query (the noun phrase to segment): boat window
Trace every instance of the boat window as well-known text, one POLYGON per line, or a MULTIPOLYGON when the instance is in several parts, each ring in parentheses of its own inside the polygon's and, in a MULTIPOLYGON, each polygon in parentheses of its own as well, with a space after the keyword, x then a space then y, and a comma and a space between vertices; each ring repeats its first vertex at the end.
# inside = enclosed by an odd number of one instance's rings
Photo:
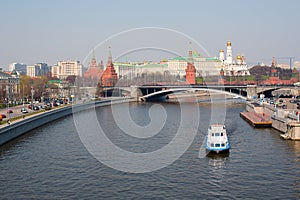
POLYGON ((225 144, 223 143, 220 145, 223 147, 225 147, 225 144))
POLYGON ((214 133, 212 133, 212 136, 214 136, 214 133))
POLYGON ((215 133, 215 136, 220 136, 220 133, 215 133))
POLYGON ((221 136, 223 136, 223 132, 222 131, 221 136))
POLYGON ((214 147, 214 144, 212 142, 211 147, 214 147))
POLYGON ((220 147, 220 144, 215 144, 215 147, 220 147))

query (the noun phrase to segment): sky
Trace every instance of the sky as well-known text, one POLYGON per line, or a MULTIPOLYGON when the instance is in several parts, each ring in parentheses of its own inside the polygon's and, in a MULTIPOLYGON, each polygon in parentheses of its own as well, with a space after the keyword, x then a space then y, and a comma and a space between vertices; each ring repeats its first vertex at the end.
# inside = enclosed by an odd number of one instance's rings
MULTIPOLYGON (((256 63, 263 62, 270 64, 272 57, 295 57, 295 60, 300 60, 300 11, 300 0, 243 0, 208 0, 204 1, 198 0, 185 1, 153 0, 149 1, 135 0, 111 1, 86 0, 0 0, 0 67, 7 69, 10 62, 20 62, 30 65, 40 62, 45 62, 51 66, 59 61, 69 59, 84 62, 94 49, 97 60, 102 60, 106 63, 108 46, 111 46, 112 57, 116 57, 133 48, 156 46, 160 43, 164 43, 161 48, 166 49, 170 52, 178 52, 182 54, 190 48, 198 49, 202 54, 209 54, 209 56, 217 56, 220 49, 226 50, 226 41, 231 39, 234 57, 239 53, 244 55, 249 65, 256 63), (131 31, 129 37, 125 37, 124 32, 141 27, 161 27, 160 31, 149 29, 151 33, 147 32, 131 31), (184 39, 173 36, 177 34, 189 37, 184 39), (104 49, 105 55, 99 52, 104 49), (146 41, 138 41, 141 37, 146 41), (192 39, 192 45, 187 41, 192 39), (197 44, 204 48, 199 49, 197 44)), ((141 53, 129 59, 152 59, 149 52, 141 53)), ((161 53, 161 57, 171 57, 175 55, 161 53)), ((288 62, 287 59, 281 59, 281 62, 288 62)))

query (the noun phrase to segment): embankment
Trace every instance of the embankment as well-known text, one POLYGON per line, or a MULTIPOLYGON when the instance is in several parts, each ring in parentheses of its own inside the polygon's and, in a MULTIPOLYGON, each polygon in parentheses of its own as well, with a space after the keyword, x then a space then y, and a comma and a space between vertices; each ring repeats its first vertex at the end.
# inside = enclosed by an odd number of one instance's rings
POLYGON ((43 112, 33 116, 15 122, 9 125, 5 126, 0 129, 0 145, 2 145, 28 132, 29 131, 46 124, 53 121, 72 114, 73 113, 82 111, 96 107, 105 106, 113 104, 129 102, 132 100, 129 98, 119 98, 117 99, 103 100, 70 106, 68 106, 43 112))

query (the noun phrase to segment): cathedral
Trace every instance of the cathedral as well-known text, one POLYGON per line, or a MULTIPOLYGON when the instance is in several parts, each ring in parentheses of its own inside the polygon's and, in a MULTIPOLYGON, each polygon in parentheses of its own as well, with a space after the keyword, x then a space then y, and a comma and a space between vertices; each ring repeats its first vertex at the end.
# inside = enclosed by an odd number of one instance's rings
POLYGON ((221 62, 223 67, 222 68, 222 73, 224 73, 224 76, 245 76, 250 75, 247 64, 246 64, 244 56, 238 55, 234 61, 232 51, 231 41, 228 41, 227 44, 226 59, 225 56, 224 50, 221 49, 219 52, 219 59, 221 62))

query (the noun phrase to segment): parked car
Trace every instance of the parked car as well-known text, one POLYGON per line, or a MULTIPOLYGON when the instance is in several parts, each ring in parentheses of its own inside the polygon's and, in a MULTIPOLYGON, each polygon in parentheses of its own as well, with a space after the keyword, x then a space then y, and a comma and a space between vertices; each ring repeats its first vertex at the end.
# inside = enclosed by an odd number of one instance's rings
POLYGON ((292 99, 288 101, 293 104, 297 103, 297 100, 296 99, 292 99))
POLYGON ((46 110, 51 110, 51 106, 46 105, 44 108, 46 110))
POLYGON ((21 112, 24 113, 28 113, 28 110, 27 109, 23 107, 22 109, 21 107, 21 112))
POLYGON ((2 118, 6 118, 6 115, 4 114, 0 114, 0 115, 2 118))
POLYGON ((282 109, 287 109, 287 105, 283 104, 282 107, 282 109))
POLYGON ((10 109, 8 109, 7 112, 9 114, 14 112, 10 109))
POLYGON ((37 111, 41 109, 37 106, 35 106, 34 105, 33 110, 37 111))

